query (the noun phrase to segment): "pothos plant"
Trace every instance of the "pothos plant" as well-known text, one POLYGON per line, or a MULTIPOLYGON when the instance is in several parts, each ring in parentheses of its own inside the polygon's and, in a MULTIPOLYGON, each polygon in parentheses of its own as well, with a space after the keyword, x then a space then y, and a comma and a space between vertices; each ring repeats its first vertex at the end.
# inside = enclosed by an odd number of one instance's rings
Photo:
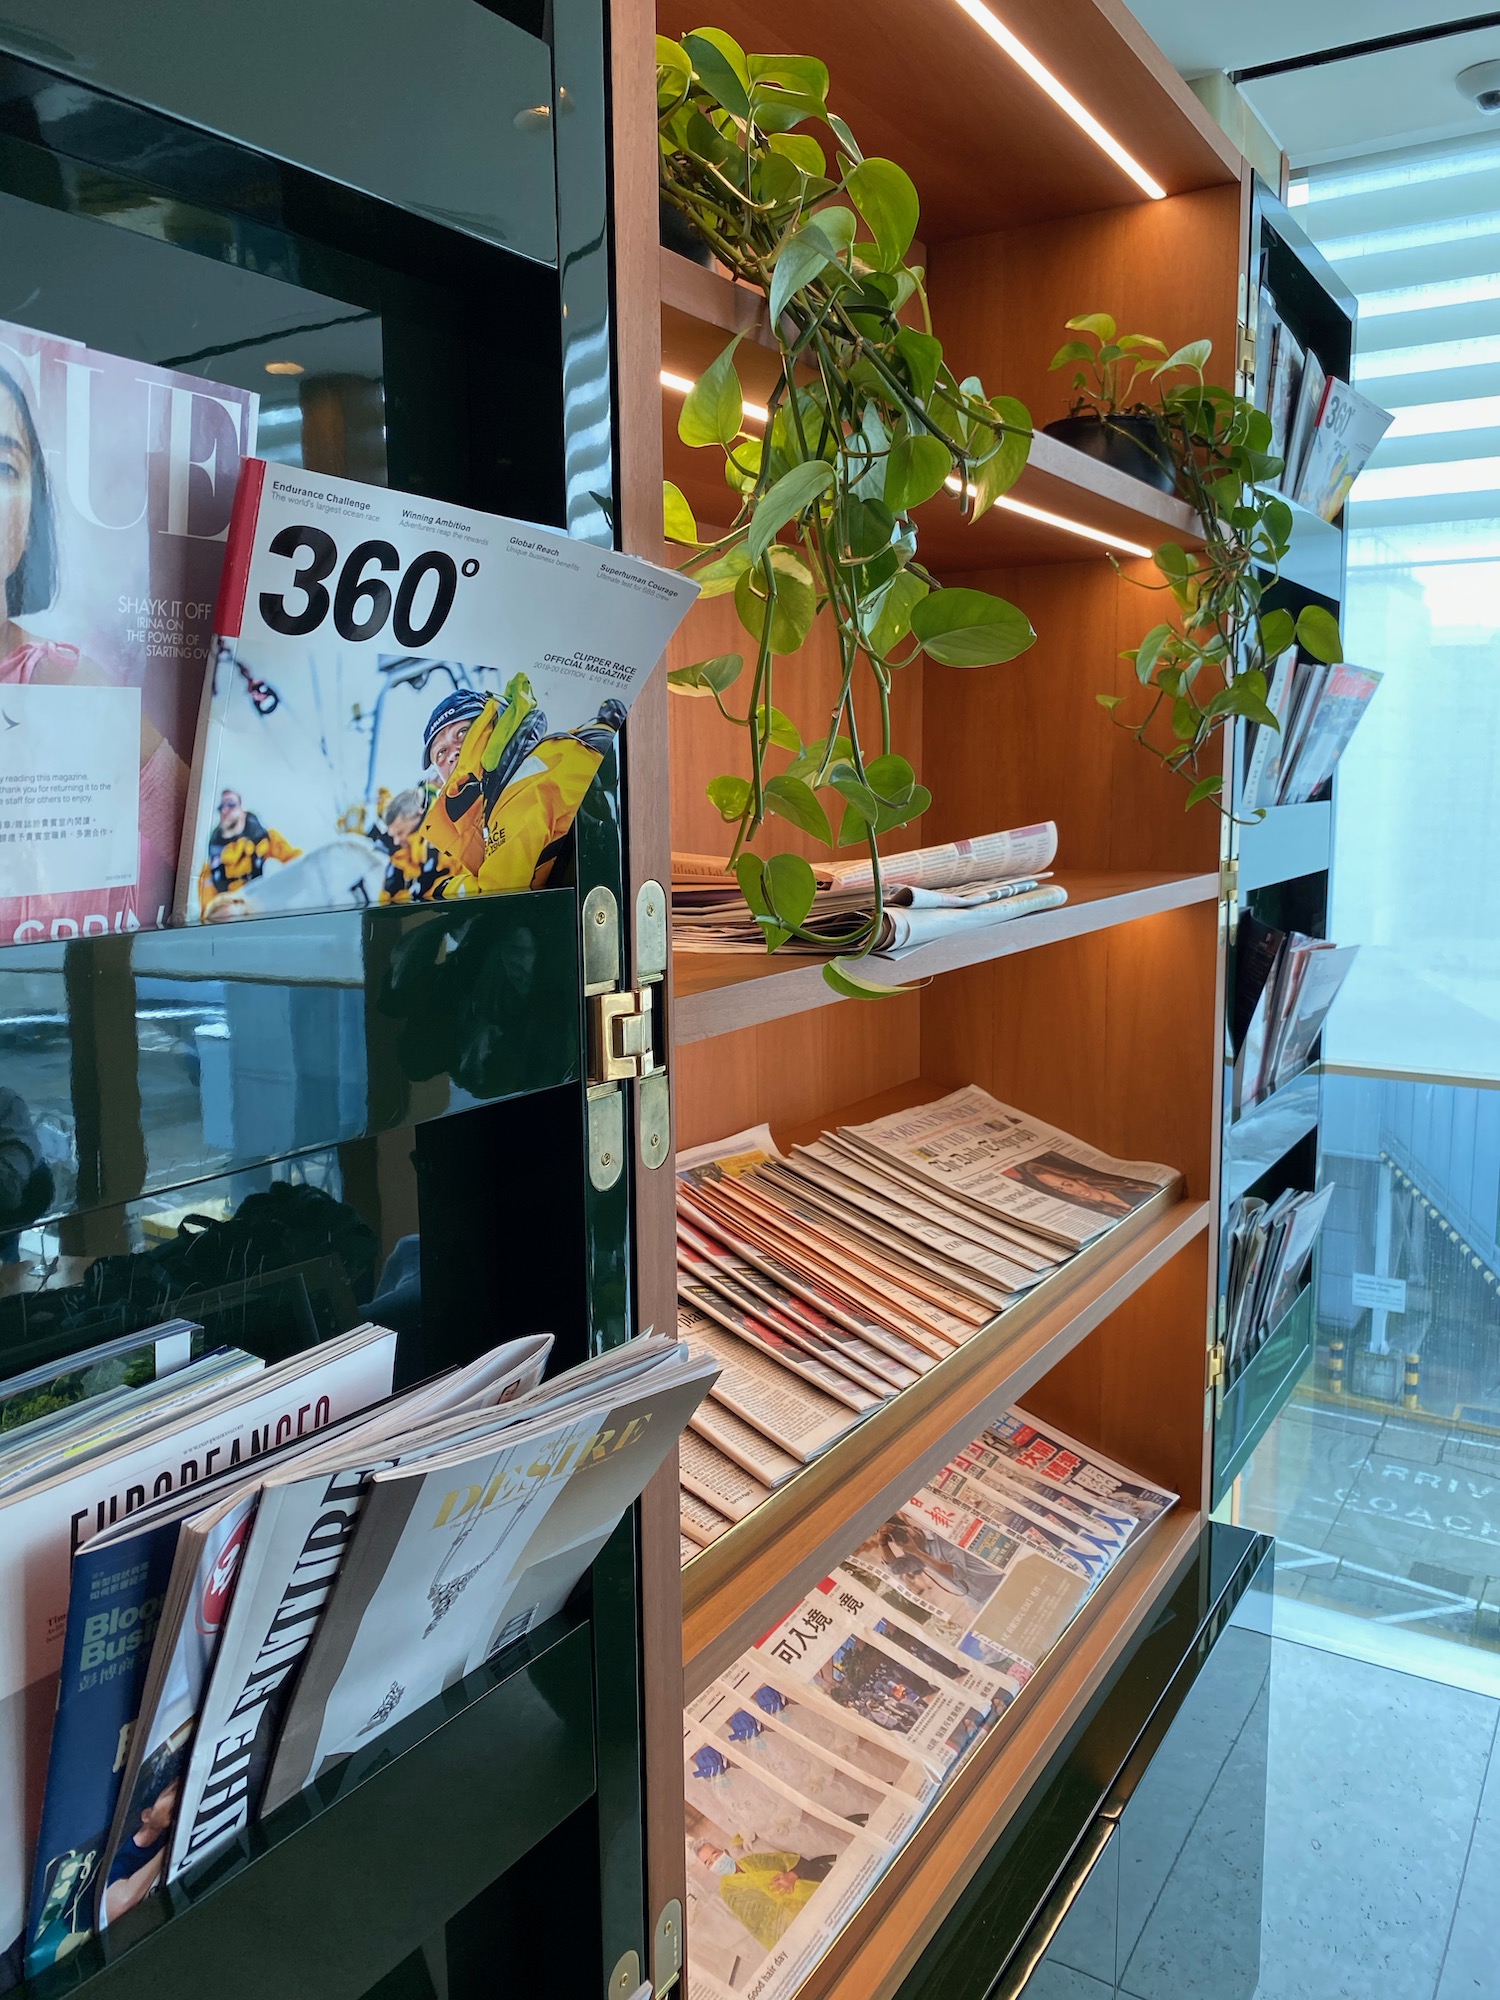
MULTIPOLYGON (((709 700, 744 733, 743 769, 713 778, 707 792, 734 835, 731 858, 744 898, 772 950, 803 931, 816 891, 811 865, 793 853, 759 853, 778 817, 830 847, 864 846, 876 875, 873 914, 846 951, 867 953, 883 925, 878 837, 922 814, 931 797, 893 738, 890 696, 895 675, 919 655, 958 669, 1010 661, 1036 637, 1020 610, 983 590, 940 587, 919 562, 915 510, 951 486, 958 505, 977 517, 1016 481, 1030 449, 1031 417, 1015 399, 988 396, 976 377, 956 377, 932 328, 922 266, 907 261, 920 218, 915 186, 895 161, 863 156, 848 125, 828 108, 829 71, 813 57, 747 54, 730 35, 708 27, 657 45, 661 193, 734 276, 764 293, 779 366, 762 423, 748 422, 734 339, 699 377, 680 408, 679 433, 686 445, 721 451, 734 514, 728 533, 704 543, 683 493, 669 482, 664 495, 666 536, 689 550, 681 566, 710 595, 731 593, 748 647, 672 671, 675 693, 709 700), (810 721, 800 711, 794 658, 822 614, 836 637, 841 678, 829 712, 810 721), (856 687, 866 675, 874 688, 879 740, 866 740, 856 710, 856 687), (767 769, 772 748, 789 754, 784 769, 767 769)), ((823 973, 843 993, 881 992, 835 961, 823 973)))
POLYGON ((1149 699, 1143 713, 1122 714, 1125 697, 1102 693, 1097 700, 1153 755, 1189 784, 1186 808, 1211 798, 1223 804, 1224 779, 1220 773, 1199 774, 1200 757, 1231 717, 1280 729, 1267 697, 1274 662, 1294 644, 1318 662, 1335 663, 1344 657, 1338 621, 1322 606, 1306 605, 1297 613, 1264 604, 1290 546, 1294 514, 1272 486, 1284 463, 1274 452, 1271 418, 1250 401, 1204 379, 1212 343, 1199 340, 1171 353, 1153 336, 1118 336, 1112 316, 1097 312, 1067 322, 1090 339, 1066 344, 1053 361, 1054 368, 1082 359, 1095 381, 1094 396, 1135 397, 1144 379, 1153 387, 1150 410, 1165 459, 1175 471, 1178 491, 1195 512, 1205 541, 1201 555, 1169 542, 1155 549, 1153 562, 1175 611, 1124 655, 1149 699))

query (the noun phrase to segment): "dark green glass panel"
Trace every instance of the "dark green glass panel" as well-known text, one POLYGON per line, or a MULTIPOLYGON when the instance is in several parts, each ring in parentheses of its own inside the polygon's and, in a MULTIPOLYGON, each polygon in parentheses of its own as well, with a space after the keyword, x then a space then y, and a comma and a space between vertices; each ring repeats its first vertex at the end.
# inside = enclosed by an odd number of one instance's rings
POLYGON ((6 0, 0 11, 0 45, 107 92, 236 138, 266 154, 550 264, 556 256, 550 126, 550 62, 546 44, 469 0, 429 0, 418 10, 403 0, 258 0, 255 8, 203 7, 198 0, 153 0, 149 20, 108 0, 6 0))
POLYGON ((1312 1359, 1315 1347, 1314 1288, 1308 1283, 1226 1392, 1214 1423, 1213 1503, 1217 1505, 1297 1386, 1312 1359))
POLYGON ((579 1075, 576 902, 570 890, 549 890, 429 909, 416 907, 267 919, 241 925, 12 948, 0 954, 0 1075, 24 1099, 52 1166, 53 1192, 41 1208, 1 1226, 82 1214, 249 1166, 319 1149, 518 1094, 547 1089, 579 1075))
POLYGON ((243 1835, 229 1851, 110 1927, 108 1961, 93 1944, 24 1990, 29 1999, 52 2000, 86 1981, 99 2000, 150 2000, 212 1991, 217 2000, 265 2000, 268 1995, 357 2000, 586 1800, 593 1790, 590 1649, 586 1624, 563 1615, 510 1648, 386 1735, 332 1779, 315 1785, 243 1835))

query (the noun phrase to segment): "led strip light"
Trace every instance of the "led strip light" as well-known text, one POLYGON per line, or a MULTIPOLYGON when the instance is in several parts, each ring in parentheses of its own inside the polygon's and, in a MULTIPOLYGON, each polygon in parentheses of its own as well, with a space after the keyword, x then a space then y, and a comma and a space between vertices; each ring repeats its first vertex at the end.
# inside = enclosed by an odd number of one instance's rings
POLYGON ((957 0, 959 6, 1093 141, 1114 162, 1153 200, 1165 199, 1166 192, 1133 157, 1001 20, 980 0, 957 0))

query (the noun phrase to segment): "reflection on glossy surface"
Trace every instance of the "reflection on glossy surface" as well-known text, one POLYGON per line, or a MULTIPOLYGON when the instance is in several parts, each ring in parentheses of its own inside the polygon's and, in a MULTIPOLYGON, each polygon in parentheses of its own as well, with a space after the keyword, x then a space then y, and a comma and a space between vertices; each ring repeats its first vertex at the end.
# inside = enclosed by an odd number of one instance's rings
POLYGON ((11 949, 0 955, 0 1080, 22 1106, 53 1193, 31 1222, 80 1215, 160 1190, 577 1078, 579 1061, 575 898, 570 890, 551 890, 434 910, 399 908, 267 920, 218 931, 193 930, 11 949))

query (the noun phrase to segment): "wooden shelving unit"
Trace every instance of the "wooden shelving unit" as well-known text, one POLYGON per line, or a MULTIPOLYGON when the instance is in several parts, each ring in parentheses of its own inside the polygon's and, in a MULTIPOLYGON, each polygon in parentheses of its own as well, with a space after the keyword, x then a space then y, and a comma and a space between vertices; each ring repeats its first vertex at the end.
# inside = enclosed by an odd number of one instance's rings
MULTIPOLYGON (((898 739, 935 798, 923 820, 891 837, 893 849, 1054 819, 1068 904, 867 970, 910 991, 876 1003, 838 1002, 815 961, 676 954, 667 997, 676 1143, 686 1147, 765 1122, 783 1144, 972 1082, 1123 1157, 1169 1162, 1181 1185, 1047 1282, 806 1468, 682 1573, 680 1686, 660 1666, 653 1696, 665 1742, 676 1702, 722 1670, 971 1436, 982 1416, 1014 1400, 1175 1489, 1182 1501, 1096 1598, 1002 1727, 983 1742, 803 1990, 809 2000, 891 2000, 964 1888, 1193 1555, 1210 1505, 1208 1351, 1217 1269, 1226 903, 1220 818, 1183 811, 1184 790, 1111 723, 1094 698, 1134 685, 1122 654, 1162 615, 1147 554, 1162 543, 1200 544, 1186 506, 1039 433, 1071 393, 1047 368, 1071 314, 1100 309, 1175 346, 1207 334, 1225 372, 1237 356, 1250 186, 1240 157, 1117 0, 1016 0, 996 12, 1166 190, 1151 201, 957 5, 838 0, 810 10, 783 0, 726 0, 711 17, 750 50, 813 53, 829 63, 832 100, 868 151, 898 159, 916 179, 934 325, 955 368, 1025 402, 1039 431, 1012 506, 970 522, 940 495, 918 520, 920 557, 939 579, 999 590, 1030 616, 1038 642, 1011 666, 960 674, 921 662, 904 669, 892 694, 898 739)), ((626 545, 660 557, 659 478, 681 487, 703 531, 728 527, 734 505, 714 453, 689 451, 676 435, 682 383, 691 382, 735 334, 747 397, 764 399, 776 365, 759 295, 658 246, 649 39, 700 25, 679 0, 616 0, 617 333, 623 378, 626 545)), ((633 873, 665 880, 672 849, 724 853, 724 830, 703 785, 738 762, 737 736, 706 701, 671 700, 669 756, 653 742, 631 752, 633 873)), ((833 646, 819 626, 777 673, 780 705, 814 716, 835 684, 833 646)), ((698 604, 668 656, 672 667, 745 647, 731 598, 698 604)), ((662 1189, 641 1302, 642 1321, 671 1313, 670 1188, 662 1189)), ((676 1733, 662 1756, 657 1869, 683 1871, 676 1733)), ((773 845, 817 856, 816 846, 781 821, 773 845)))

